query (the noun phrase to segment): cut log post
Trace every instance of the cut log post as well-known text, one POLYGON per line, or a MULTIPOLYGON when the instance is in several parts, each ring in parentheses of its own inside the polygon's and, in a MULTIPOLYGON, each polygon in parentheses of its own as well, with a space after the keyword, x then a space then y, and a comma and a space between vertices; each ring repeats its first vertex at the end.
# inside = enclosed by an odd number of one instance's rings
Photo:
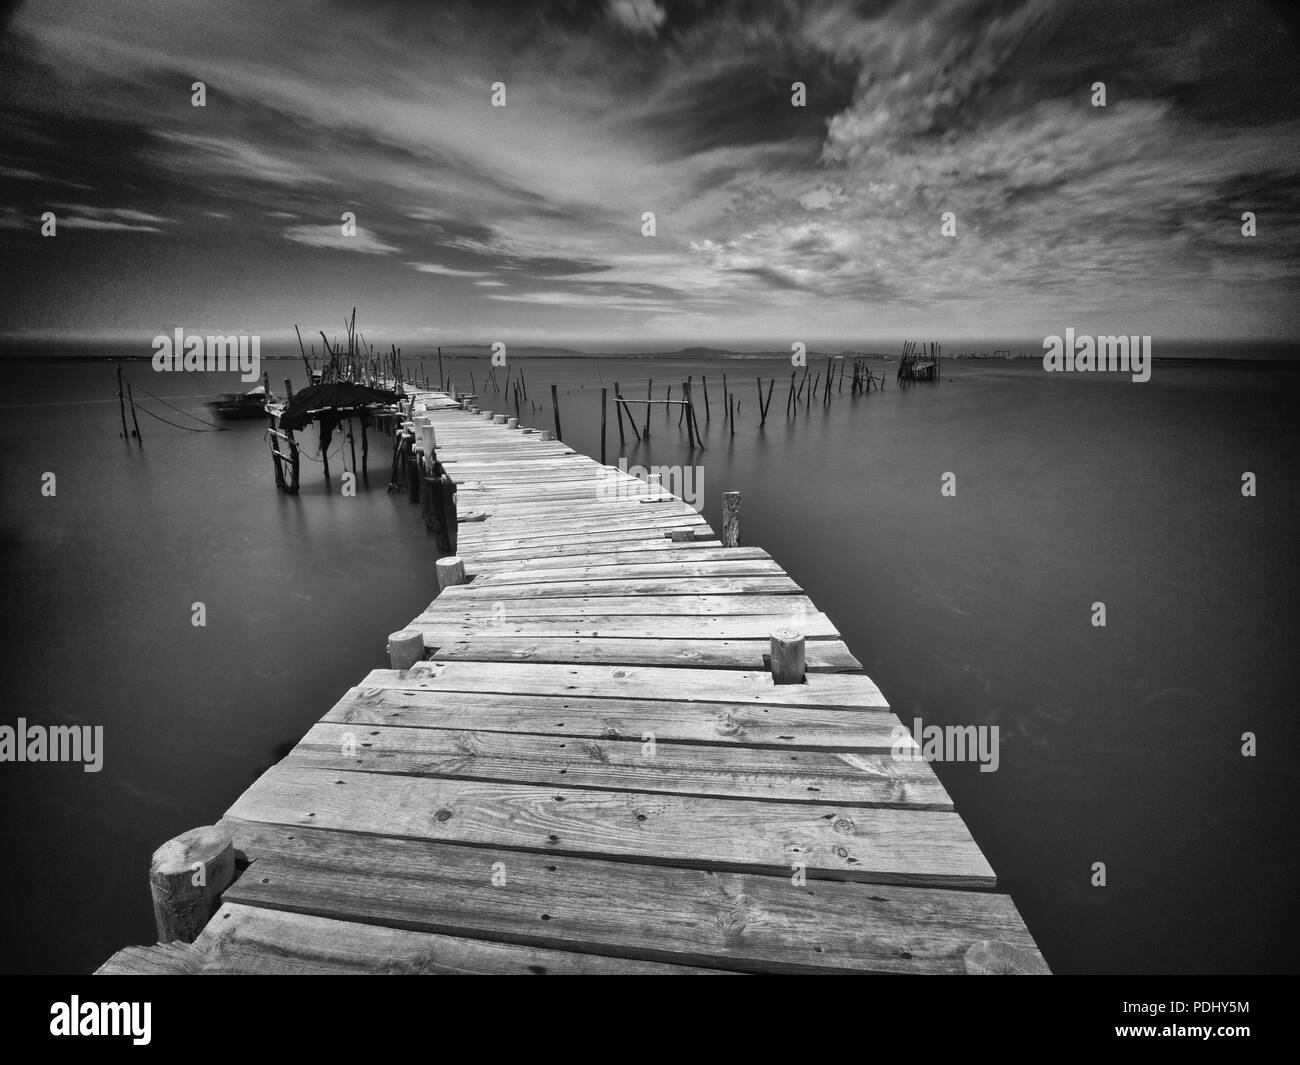
POLYGON ((506 427, 509 429, 518 429, 518 417, 511 417, 506 420, 506 427))
POLYGON ((407 629, 392 633, 389 637, 387 647, 390 658, 391 668, 395 670, 406 670, 416 663, 424 659, 425 650, 423 634, 419 631, 407 629))
POLYGON ((539 434, 541 440, 549 441, 554 439, 554 433, 550 430, 541 430, 539 434))
POLYGON ((435 565, 439 590, 466 583, 466 577, 463 560, 455 556, 438 559, 435 565))
POLYGON ((740 529, 740 493, 736 491, 724 492, 723 505, 723 520, 722 541, 723 547, 735 547, 739 545, 740 529))
POLYGON ((426 418, 421 424, 420 429, 424 453, 431 463, 436 457, 436 432, 430 420, 426 418))
POLYGON ((975 942, 965 953, 963 959, 965 972, 969 975, 1050 975, 1050 971, 1040 956, 1000 941, 986 941, 975 942))
POLYGON ((234 879, 235 864, 233 839, 228 830, 218 826, 204 826, 184 833, 165 843, 153 853, 149 874, 149 880, 159 943, 193 942, 218 907, 221 895, 234 879))
POLYGON ((778 629, 770 635, 770 667, 774 684, 781 685, 803 683, 805 670, 805 636, 793 629, 778 629))
POLYGON ((684 529, 675 529, 670 531, 670 540, 677 543, 694 542, 695 538, 695 534, 693 529, 688 528, 684 529))
POLYGON ((508 416, 503 414, 494 415, 493 422, 495 424, 505 425, 508 420, 508 416))

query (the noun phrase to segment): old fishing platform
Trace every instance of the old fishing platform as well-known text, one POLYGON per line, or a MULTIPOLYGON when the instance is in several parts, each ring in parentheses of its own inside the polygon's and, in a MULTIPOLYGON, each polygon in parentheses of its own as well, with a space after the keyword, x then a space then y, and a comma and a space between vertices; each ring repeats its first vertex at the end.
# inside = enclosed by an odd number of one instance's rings
POLYGON ((211 826, 181 835, 156 851, 150 873, 159 942, 118 951, 99 973, 974 973, 1047 972, 1036 945, 929 764, 890 757, 898 720, 828 618, 759 546, 740 546, 738 497, 728 493, 721 537, 681 498, 595 461, 505 415, 479 411, 471 398, 427 388, 416 393, 396 427, 434 505, 426 511, 441 545, 424 578, 441 589, 427 609, 389 639, 390 666, 365 676, 211 826))

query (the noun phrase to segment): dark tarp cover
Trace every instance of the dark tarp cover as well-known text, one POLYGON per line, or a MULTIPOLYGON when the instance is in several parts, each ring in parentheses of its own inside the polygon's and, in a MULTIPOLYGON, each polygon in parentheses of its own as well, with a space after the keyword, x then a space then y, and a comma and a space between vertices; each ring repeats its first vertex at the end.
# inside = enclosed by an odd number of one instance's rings
POLYGON ((397 393, 348 382, 336 382, 304 388, 295 394, 280 416, 280 427, 287 430, 301 429, 314 417, 327 418, 332 424, 337 423, 338 418, 325 415, 308 415, 313 411, 337 410, 362 407, 371 404, 382 404, 403 402, 403 397, 397 393))

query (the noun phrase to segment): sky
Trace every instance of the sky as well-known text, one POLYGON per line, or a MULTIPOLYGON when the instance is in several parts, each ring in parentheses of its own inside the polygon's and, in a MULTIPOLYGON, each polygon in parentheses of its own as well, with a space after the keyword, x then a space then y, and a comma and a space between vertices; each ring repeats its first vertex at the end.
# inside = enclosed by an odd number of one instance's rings
POLYGON ((292 324, 337 335, 351 307, 372 344, 508 343, 638 351, 689 345, 858 348, 887 337, 1021 337, 1064 332, 1150 334, 1153 339, 1294 338, 1300 325, 1300 44, 1285 7, 1254 0, 809 0, 590 0, 525 4, 170 0, 31 3, 6 9, 0 43, 0 254, 5 264, 0 336, 148 341, 172 329, 292 337, 292 324), (44 211, 55 213, 56 235, 40 235, 44 211), (1243 236, 1243 212, 1255 214, 1256 236, 1243 236), (193 83, 205 84, 205 107, 193 106, 193 83), (343 235, 343 212, 355 214, 356 233, 343 235), (492 106, 494 84, 505 86, 505 107, 492 106))

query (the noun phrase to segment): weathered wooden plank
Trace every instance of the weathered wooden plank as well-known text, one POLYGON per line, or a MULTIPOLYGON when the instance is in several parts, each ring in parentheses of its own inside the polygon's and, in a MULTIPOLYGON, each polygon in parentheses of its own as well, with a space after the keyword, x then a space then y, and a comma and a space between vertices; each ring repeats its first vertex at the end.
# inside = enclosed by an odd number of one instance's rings
MULTIPOLYGON (((581 637, 708 640, 767 639, 773 631, 786 627, 791 615, 728 615, 720 617, 642 615, 635 618, 514 615, 507 609, 490 610, 470 619, 455 619, 447 615, 422 615, 405 627, 425 633, 427 647, 470 636, 519 637, 581 637)), ((800 616, 800 629, 810 641, 822 638, 835 638, 839 635, 830 619, 820 612, 800 616)))
POLYGON ((713 595, 720 596, 744 594, 802 594, 803 589, 786 575, 767 576, 737 576, 587 580, 534 583, 497 584, 490 587, 479 585, 477 581, 444 589, 440 595, 460 600, 592 596, 641 594, 648 595, 713 595))
POLYGON ((784 576, 784 570, 772 559, 737 559, 715 558, 698 561, 682 560, 643 562, 624 562, 617 565, 569 567, 564 568, 504 570, 481 574, 476 581, 480 589, 508 584, 615 579, 777 575, 784 576))
POLYGON ((318 722, 287 757, 297 764, 319 768, 588 788, 870 807, 952 810, 951 801, 927 762, 898 760, 883 752, 780 751, 767 748, 671 743, 648 731, 624 740, 580 740, 570 735, 556 736, 384 726, 359 729, 353 724, 318 722))
MULTIPOLYGON (((377 975, 450 974, 544 974, 703 973, 698 967, 669 966, 654 962, 623 959, 507 943, 434 934, 226 902, 193 944, 178 951, 155 971, 175 973, 180 965, 193 974, 278 975, 372 974, 377 975)), ((132 973, 142 973, 140 952, 126 962, 132 973)), ((105 974, 125 971, 109 963, 99 971, 105 974)))
POLYGON ((528 564, 564 564, 570 559, 590 559, 592 564, 610 556, 652 557, 656 558, 665 557, 662 553, 675 551, 688 552, 699 550, 735 550, 730 548, 722 549, 719 539, 698 539, 684 544, 665 539, 659 531, 653 531, 633 547, 617 542, 598 544, 573 542, 544 548, 518 549, 511 551, 480 551, 476 557, 480 565, 497 567, 506 564, 520 562, 528 564))
POLYGON ((712 702, 853 709, 888 709, 888 702, 867 675, 839 674, 810 674, 803 684, 775 685, 767 671, 695 670, 675 667, 567 665, 512 663, 492 664, 424 661, 405 671, 373 670, 362 683, 367 689, 396 688, 409 691, 476 691, 518 694, 591 696, 601 698, 675 699, 688 703, 712 702))
MULTIPOLYGON (((357 726, 377 725, 549 735, 577 739, 629 739, 639 741, 649 731, 661 742, 697 743, 804 750, 816 749, 859 752, 890 751, 902 725, 890 711, 872 709, 847 711, 820 707, 760 706, 726 702, 698 704, 654 698, 598 698, 573 694, 547 695, 482 692, 426 692, 377 687, 352 689, 321 720, 357 726)), ((366 741, 358 731, 358 743, 366 741)))
POLYGON ((337 832, 230 821, 238 845, 257 861, 228 894, 232 901, 372 924, 393 925, 441 934, 697 966, 755 972, 828 973, 853 971, 910 974, 960 974, 966 949, 981 938, 1001 940, 1021 950, 1038 953, 1009 897, 990 893, 820 881, 800 887, 790 877, 680 869, 411 840, 378 839, 337 832))
POLYGON ((238 799, 225 816, 260 822, 566 854, 638 859, 649 863, 720 869, 749 869, 781 875, 802 867, 813 878, 990 889, 996 886, 993 871, 954 812, 843 807, 523 785, 303 768, 286 760, 271 768, 238 799))
POLYGON ((434 623, 445 618, 499 617, 504 611, 508 617, 516 618, 528 615, 596 617, 630 617, 653 615, 714 617, 758 615, 779 616, 796 625, 799 619, 815 616, 818 612, 812 600, 802 595, 657 596, 634 595, 630 596, 594 596, 554 597, 533 601, 516 598, 499 608, 490 600, 460 597, 453 601, 446 597, 436 598, 416 620, 434 623))
MULTIPOLYGON (((485 632, 442 642, 436 633, 425 633, 425 643, 434 661, 528 662, 628 665, 665 665, 692 666, 699 669, 761 669, 771 646, 770 639, 623 638, 603 636, 559 637, 544 636, 512 637, 485 632)), ((863 667, 840 639, 808 641, 805 646, 805 667, 808 673, 857 672, 863 667)), ((514 587, 550 587, 546 585, 523 585, 514 587)))

